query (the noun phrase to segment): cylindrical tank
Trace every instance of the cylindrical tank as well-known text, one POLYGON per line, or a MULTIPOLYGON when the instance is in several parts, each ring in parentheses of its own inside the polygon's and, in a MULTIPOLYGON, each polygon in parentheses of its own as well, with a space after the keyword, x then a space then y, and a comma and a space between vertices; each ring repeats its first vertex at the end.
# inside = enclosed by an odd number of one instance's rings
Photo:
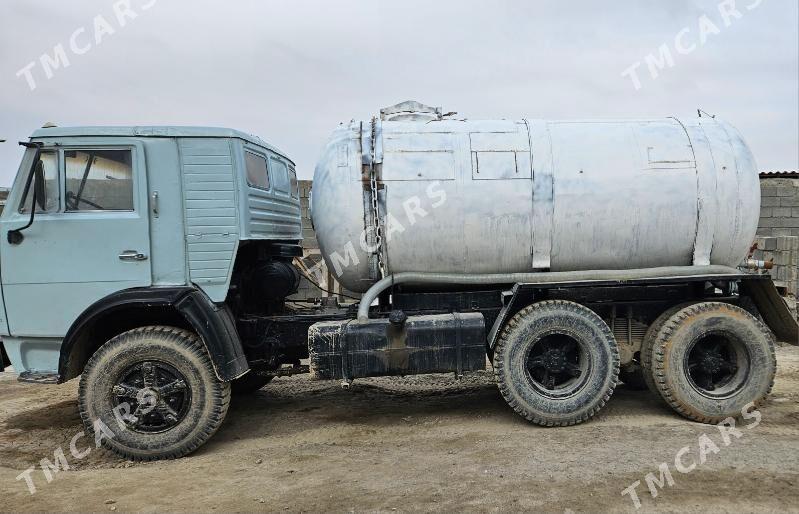
POLYGON ((441 116, 441 112, 410 101, 382 111, 378 119, 342 124, 332 135, 315 169, 312 197, 312 218, 320 248, 329 268, 346 289, 364 291, 384 274, 410 271, 453 273, 501 273, 640 268, 675 265, 739 265, 754 238, 759 214, 760 195, 757 170, 752 154, 739 134, 731 125, 709 117, 692 119, 543 121, 539 120, 472 121, 441 116))

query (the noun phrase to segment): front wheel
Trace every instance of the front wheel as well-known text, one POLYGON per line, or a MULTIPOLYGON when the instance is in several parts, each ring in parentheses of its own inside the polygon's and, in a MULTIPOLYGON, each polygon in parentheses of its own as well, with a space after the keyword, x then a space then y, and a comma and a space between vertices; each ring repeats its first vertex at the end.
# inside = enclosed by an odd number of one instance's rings
POLYGON ((528 306, 512 317, 504 329, 495 349, 493 363, 500 392, 511 407, 528 421, 544 426, 560 426, 573 425, 587 420, 599 411, 613 393, 619 374, 619 356, 617 346, 610 328, 595 312, 583 306, 569 301, 555 300, 541 302, 528 306))
POLYGON ((94 434, 106 448, 125 458, 135 460, 152 460, 182 457, 196 450, 215 433, 225 418, 230 400, 230 384, 218 380, 207 352, 197 335, 182 329, 164 326, 148 326, 122 333, 105 343, 90 359, 81 377, 79 392, 80 415, 88 432, 94 433, 99 429, 103 434, 94 434))

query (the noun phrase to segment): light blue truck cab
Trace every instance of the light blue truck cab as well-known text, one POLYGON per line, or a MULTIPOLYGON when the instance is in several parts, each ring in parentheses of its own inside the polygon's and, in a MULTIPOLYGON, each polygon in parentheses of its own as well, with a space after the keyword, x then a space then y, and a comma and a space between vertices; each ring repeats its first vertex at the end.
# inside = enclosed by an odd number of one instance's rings
MULTIPOLYGON (((257 137, 222 127, 144 127, 52 127, 34 131, 27 147, 0 223, 0 273, 2 277, 0 336, 10 363, 23 381, 62 382, 84 373, 80 407, 86 421, 90 416, 107 420, 111 409, 127 402, 129 424, 140 432, 163 434, 156 448, 139 445, 121 435, 113 444, 116 451, 134 458, 182 454, 202 443, 197 427, 212 433, 223 417, 231 382, 251 370, 235 325, 249 313, 267 313, 281 308, 283 298, 295 290, 299 278, 290 260, 301 253, 301 216, 295 165, 285 154, 257 137), (156 352, 126 368, 113 365, 120 355, 97 356, 97 349, 130 329, 139 329, 143 348, 165 345, 163 351, 183 353, 174 363, 156 352), (117 397, 100 392, 97 382, 116 372, 117 397), (203 396, 218 396, 197 413, 187 407, 203 396), (177 437, 164 436, 164 429, 188 421, 177 437), (252 285, 269 283, 255 294, 252 285)), ((270 378, 252 374, 250 388, 270 378)), ((261 367, 278 365, 261 362, 261 367)))

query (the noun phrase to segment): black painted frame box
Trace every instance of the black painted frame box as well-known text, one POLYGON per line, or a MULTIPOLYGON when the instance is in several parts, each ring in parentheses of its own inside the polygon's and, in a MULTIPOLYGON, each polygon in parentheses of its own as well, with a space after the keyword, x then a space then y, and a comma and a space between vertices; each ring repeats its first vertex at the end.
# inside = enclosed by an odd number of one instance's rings
POLYGON ((315 323, 309 330, 310 371, 314 379, 349 379, 372 376, 405 375, 428 373, 477 371, 485 369, 486 352, 485 322, 482 313, 453 313, 449 314, 410 316, 403 324, 393 324, 386 318, 373 319, 363 322, 352 320, 315 323))

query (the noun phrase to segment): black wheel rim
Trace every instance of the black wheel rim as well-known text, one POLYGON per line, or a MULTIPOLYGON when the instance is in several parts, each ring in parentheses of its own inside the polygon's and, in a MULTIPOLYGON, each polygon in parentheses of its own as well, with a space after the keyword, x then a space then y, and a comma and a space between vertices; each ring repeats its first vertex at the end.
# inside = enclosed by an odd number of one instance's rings
POLYGON ((112 390, 114 407, 127 404, 129 409, 118 409, 128 429, 138 432, 155 433, 167 431, 177 425, 186 417, 191 401, 191 391, 184 376, 172 366, 161 361, 149 360, 140 362, 128 367, 121 373, 112 390))
POLYGON ((530 346, 525 358, 525 366, 528 378, 535 390, 544 396, 551 398, 562 398, 572 395, 581 389, 588 379, 590 371, 590 360, 588 352, 582 343, 576 337, 563 333, 550 333, 541 337, 530 346))
POLYGON ((748 352, 744 344, 734 336, 720 332, 711 332, 703 335, 692 342, 689 346, 684 359, 684 372, 692 386, 704 396, 717 399, 732 396, 742 388, 748 380, 750 360, 748 352))

